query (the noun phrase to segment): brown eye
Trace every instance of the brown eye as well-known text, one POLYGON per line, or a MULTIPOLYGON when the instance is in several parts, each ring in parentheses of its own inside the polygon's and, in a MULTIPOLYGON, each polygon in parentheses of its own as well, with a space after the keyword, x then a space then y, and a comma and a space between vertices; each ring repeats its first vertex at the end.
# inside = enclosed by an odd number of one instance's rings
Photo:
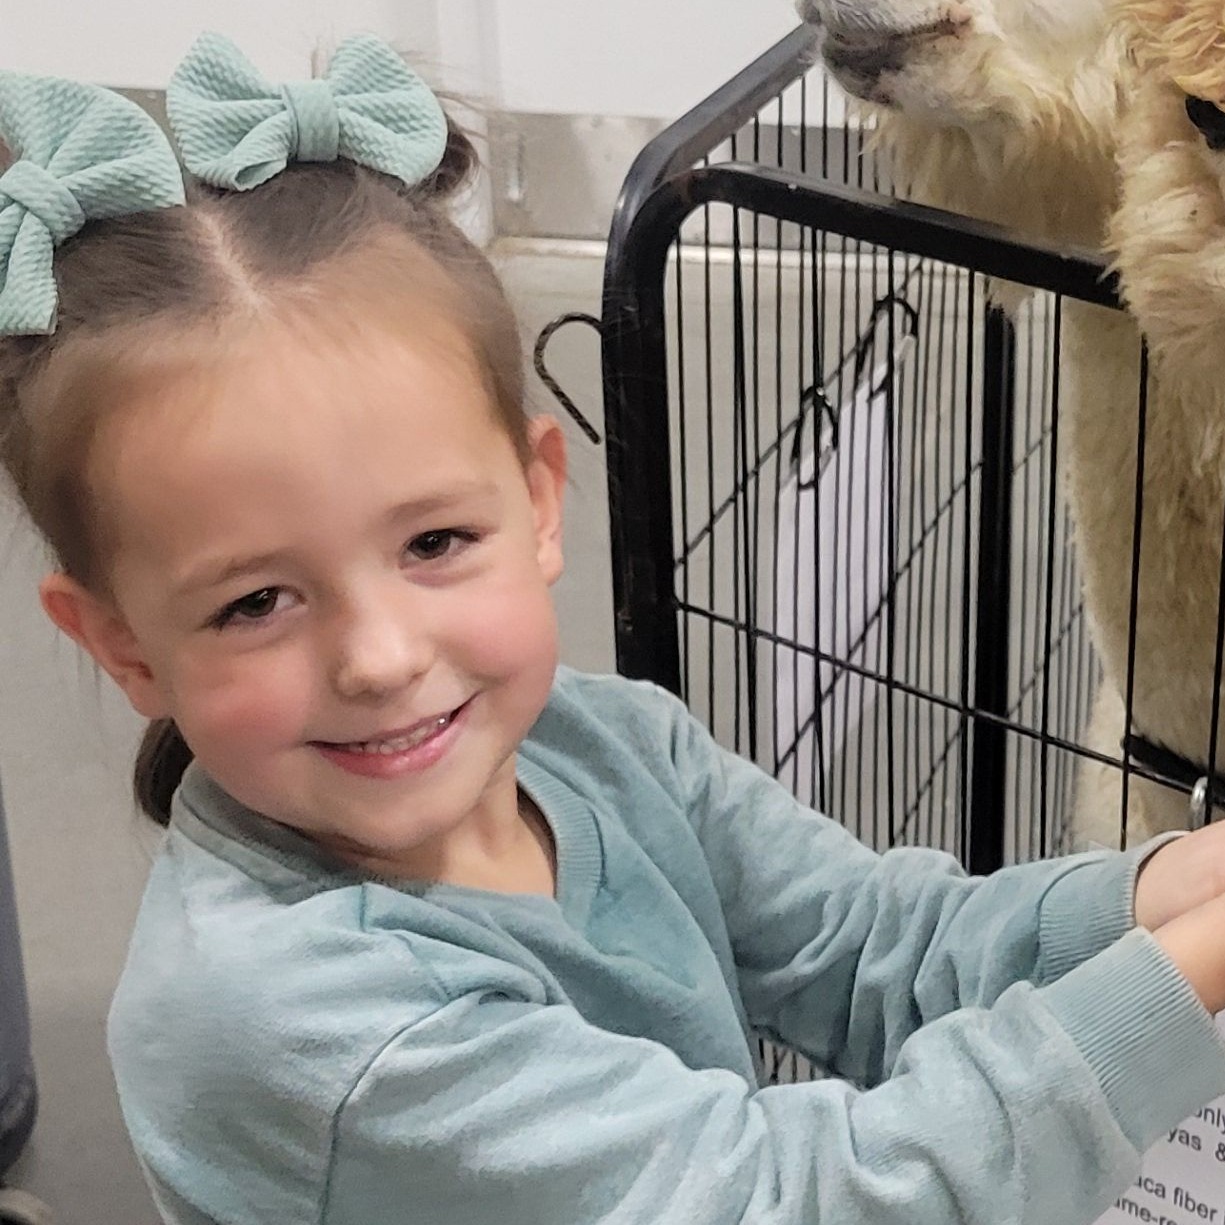
POLYGON ((1209 148, 1215 151, 1225 150, 1225 112, 1212 102, 1193 96, 1187 96, 1185 102, 1186 115, 1203 136, 1209 148))
POLYGON ((251 594, 242 598, 231 605, 232 610, 239 615, 251 618, 261 618, 270 614, 276 606, 278 593, 275 588, 267 588, 251 594))
POLYGON ((219 629, 236 622, 246 622, 262 620, 270 616, 276 609, 280 599, 281 588, 266 588, 251 593, 226 605, 214 619, 213 624, 219 629))
POLYGON ((479 539, 478 533, 457 529, 444 529, 420 534, 409 541, 405 548, 408 555, 415 561, 427 562, 441 560, 456 554, 479 539))
POLYGON ((444 556, 449 550, 456 534, 449 530, 426 532, 414 538, 407 547, 409 552, 419 560, 433 560, 444 556))

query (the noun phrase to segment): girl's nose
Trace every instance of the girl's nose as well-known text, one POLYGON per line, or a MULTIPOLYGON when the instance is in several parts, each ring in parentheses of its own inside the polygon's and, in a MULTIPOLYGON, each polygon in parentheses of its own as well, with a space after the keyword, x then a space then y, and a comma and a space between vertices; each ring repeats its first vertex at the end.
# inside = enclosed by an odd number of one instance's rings
POLYGON ((351 612, 338 633, 333 666, 333 685, 340 695, 351 700, 378 700, 410 684, 427 670, 434 657, 432 638, 419 619, 396 600, 387 605, 372 604, 351 612))

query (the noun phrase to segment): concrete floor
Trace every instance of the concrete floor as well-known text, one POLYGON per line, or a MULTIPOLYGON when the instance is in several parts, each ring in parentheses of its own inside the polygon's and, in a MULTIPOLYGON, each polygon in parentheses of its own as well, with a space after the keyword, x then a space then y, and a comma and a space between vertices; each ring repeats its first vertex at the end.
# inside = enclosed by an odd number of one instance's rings
MULTIPOLYGON (((104 1021, 151 856, 156 850, 156 831, 134 813, 129 794, 130 765, 140 725, 110 688, 44 620, 34 590, 45 561, 29 529, 7 501, 0 500, 0 773, 3 780, 30 998, 34 1051, 42 1103, 34 1137, 10 1182, 46 1200, 61 1225, 158 1225, 126 1138, 104 1050, 104 1021)), ((557 589, 564 659, 579 667, 604 671, 613 668, 607 515, 602 452, 568 424, 572 474, 567 527, 568 569, 557 589)), ((595 248, 506 247, 498 259, 530 340, 553 317, 571 309, 598 312, 602 254, 595 248)), ((597 426, 601 426, 597 342, 582 328, 560 333, 550 350, 550 366, 597 426)), ((533 379, 533 410, 554 411, 549 393, 533 379)))

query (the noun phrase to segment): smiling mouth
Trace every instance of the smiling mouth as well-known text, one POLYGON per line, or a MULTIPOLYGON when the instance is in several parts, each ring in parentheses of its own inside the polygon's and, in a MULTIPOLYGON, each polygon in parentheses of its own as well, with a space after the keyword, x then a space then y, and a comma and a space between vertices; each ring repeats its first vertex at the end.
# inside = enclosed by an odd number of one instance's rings
POLYGON ((431 717, 414 724, 407 728, 381 734, 368 740, 341 742, 317 741, 312 743, 331 750, 367 756, 391 756, 409 751, 425 743, 448 728, 462 710, 463 706, 446 713, 431 717))

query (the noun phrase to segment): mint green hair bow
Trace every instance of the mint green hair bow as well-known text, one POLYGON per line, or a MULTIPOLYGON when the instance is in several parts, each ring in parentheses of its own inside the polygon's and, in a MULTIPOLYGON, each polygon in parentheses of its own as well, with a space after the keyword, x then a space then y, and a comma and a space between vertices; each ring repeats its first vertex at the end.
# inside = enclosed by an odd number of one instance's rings
POLYGON ((426 180, 440 165, 447 145, 447 118, 433 92, 384 41, 369 34, 346 39, 335 53, 326 78, 277 86, 267 83, 231 41, 215 33, 202 34, 174 75, 167 92, 167 112, 186 168, 199 179, 219 187, 243 191, 269 180, 293 161, 331 161, 341 157, 394 176, 411 186, 426 180))
POLYGON ((0 178, 0 335, 45 334, 54 331, 58 293, 52 266, 54 248, 78 232, 86 222, 183 204, 185 187, 175 154, 158 125, 136 104, 109 90, 62 80, 5 73, 0 73, 0 137, 16 159, 0 178))

